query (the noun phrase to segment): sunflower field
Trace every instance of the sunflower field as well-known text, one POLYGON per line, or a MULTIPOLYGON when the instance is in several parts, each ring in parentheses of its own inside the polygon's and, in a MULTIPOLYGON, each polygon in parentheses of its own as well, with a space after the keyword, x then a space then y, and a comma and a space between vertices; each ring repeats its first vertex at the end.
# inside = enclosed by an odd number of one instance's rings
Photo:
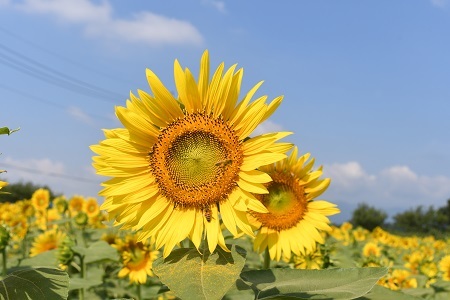
MULTIPOLYGON (((332 225, 328 217, 340 213, 338 206, 321 198, 331 182, 331 178, 323 178, 323 167, 314 167, 315 159, 310 153, 302 153, 297 146, 283 140, 293 132, 275 132, 253 136, 252 132, 273 113, 282 102, 282 95, 267 103, 267 96, 254 97, 262 82, 258 83, 240 98, 243 71, 234 65, 226 70, 223 62, 210 74, 209 52, 205 51, 201 58, 198 79, 175 59, 174 76, 177 95, 173 95, 149 68, 146 73, 151 93, 138 90, 137 95, 131 94, 124 107, 116 106, 115 112, 123 127, 104 130, 105 139, 90 147, 94 154, 92 164, 98 175, 106 177, 99 190, 100 199, 78 195, 51 197, 48 189, 38 188, 29 199, 18 199, 13 203, 0 203, 0 247, 2 264, 0 299, 308 299, 450 299, 450 245, 448 240, 439 240, 432 237, 399 237, 376 227, 372 232, 345 223, 338 227, 332 225)), ((13 132, 5 127, 0 132, 8 134, 13 132)), ((8 184, 1 180, 0 189, 8 184)))

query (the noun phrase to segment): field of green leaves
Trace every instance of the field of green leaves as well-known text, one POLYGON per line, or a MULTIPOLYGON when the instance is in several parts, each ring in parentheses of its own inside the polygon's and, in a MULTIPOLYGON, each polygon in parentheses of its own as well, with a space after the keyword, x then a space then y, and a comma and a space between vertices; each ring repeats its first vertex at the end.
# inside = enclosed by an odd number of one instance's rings
MULTIPOLYGON (((279 290, 274 294, 268 285, 251 276, 275 276, 279 282, 294 280, 296 286, 304 289, 304 300, 310 293, 330 295, 338 299, 365 297, 360 299, 450 299, 450 241, 436 239, 431 236, 421 238, 414 236, 402 237, 391 234, 378 227, 371 232, 361 228, 353 228, 350 223, 345 223, 325 234, 326 242, 304 256, 295 256, 288 261, 272 262, 270 273, 251 273, 262 268, 263 255, 253 251, 251 238, 246 236, 234 240, 231 235, 226 237, 226 242, 234 245, 230 256, 239 279, 224 273, 217 262, 221 259, 227 259, 227 253, 219 250, 202 260, 195 248, 190 248, 189 241, 183 241, 166 260, 186 260, 180 264, 164 264, 159 252, 154 250, 150 240, 146 244, 138 243, 133 232, 112 227, 94 198, 75 196, 68 199, 62 196, 51 199, 46 189, 35 190, 32 199, 22 199, 14 203, 0 203, 0 249, 3 255, 1 297, 5 299, 26 299, 26 295, 33 299, 67 299, 173 299, 177 296, 186 300, 186 292, 194 300, 200 292, 204 294, 203 299, 213 299, 218 296, 227 299, 265 299, 284 293, 279 290), (344 293, 345 289, 337 282, 345 276, 353 277, 352 296, 344 293), (322 269, 329 273, 317 273, 317 280, 311 272, 302 280, 302 272, 288 273, 294 269, 322 269), (202 274, 214 283, 215 290, 210 293, 200 290, 209 284, 197 283, 202 274), (314 280, 321 281, 320 289, 313 289, 314 280), (186 282, 190 282, 189 290, 185 291, 186 282), (24 284, 30 281, 35 284, 24 284)), ((302 299, 297 293, 294 298, 302 299)), ((313 299, 325 299, 318 296, 313 299)))

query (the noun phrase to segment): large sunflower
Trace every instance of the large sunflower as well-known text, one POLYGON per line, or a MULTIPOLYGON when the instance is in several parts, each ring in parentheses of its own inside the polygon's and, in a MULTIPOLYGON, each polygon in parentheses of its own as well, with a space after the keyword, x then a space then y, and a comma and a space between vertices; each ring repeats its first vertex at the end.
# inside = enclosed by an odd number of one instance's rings
POLYGON ((284 259, 289 259, 292 252, 297 255, 305 254, 305 249, 309 252, 314 251, 316 242, 324 243, 324 239, 319 230, 331 230, 327 216, 341 212, 333 203, 314 199, 324 192, 329 185, 330 179, 318 179, 322 174, 322 168, 312 171, 314 159, 309 160, 311 154, 306 154, 297 159, 298 148, 296 146, 288 158, 269 166, 260 167, 260 170, 266 172, 272 177, 273 181, 266 184, 269 194, 257 195, 257 197, 270 213, 265 214, 255 211, 250 211, 249 216, 254 226, 259 229, 254 242, 254 250, 261 252, 268 248, 272 260, 280 260, 283 252, 284 259))
POLYGON ((263 165, 274 163, 286 157, 285 153, 292 146, 287 143, 275 143, 280 139, 290 134, 286 132, 266 134, 251 138, 248 137, 254 129, 271 115, 281 102, 281 96, 266 104, 267 95, 250 102, 262 82, 253 87, 238 104, 243 69, 235 70, 236 64, 224 72, 224 63, 220 64, 210 80, 208 51, 204 51, 201 61, 198 83, 188 69, 183 70, 177 60, 174 65, 174 76, 178 98, 174 97, 153 72, 148 69, 146 74, 153 95, 138 90, 139 98, 132 94, 124 107, 116 107, 116 114, 125 128, 105 130, 106 139, 90 148, 99 155, 93 158, 98 174, 114 178, 103 183, 104 188, 99 194, 107 198, 100 208, 108 211, 122 227, 141 231, 138 236, 139 242, 155 235, 157 249, 164 247, 163 256, 167 256, 177 243, 189 237, 198 249, 202 239, 205 235, 209 250, 213 251, 218 244, 226 249, 219 222, 219 211, 224 224, 232 233, 237 234, 239 229, 249 234, 253 234, 246 215, 248 208, 264 214, 268 210, 250 193, 263 194, 268 192, 264 184, 271 181, 270 175, 256 169, 263 165))

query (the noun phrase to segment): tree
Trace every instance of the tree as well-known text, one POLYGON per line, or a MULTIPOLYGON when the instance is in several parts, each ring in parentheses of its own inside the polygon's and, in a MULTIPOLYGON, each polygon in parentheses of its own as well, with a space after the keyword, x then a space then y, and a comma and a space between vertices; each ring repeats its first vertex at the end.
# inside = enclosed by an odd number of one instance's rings
POLYGON ((409 210, 398 214, 394 216, 394 223, 393 225, 394 229, 410 234, 431 234, 435 235, 447 230, 449 221, 448 217, 446 213, 447 208, 446 207, 436 210, 431 206, 426 210, 421 206, 409 210))
POLYGON ((42 188, 48 189, 50 193, 50 197, 52 200, 56 196, 48 186, 44 185, 45 186, 33 184, 32 182, 19 182, 17 183, 10 183, 6 186, 2 188, 2 192, 7 192, 10 194, 4 194, 0 195, 0 203, 5 202, 11 202, 13 203, 19 200, 27 199, 31 199, 32 195, 37 189, 42 188))
POLYGON ((365 203, 360 203, 357 208, 353 212, 352 217, 350 221, 355 227, 360 226, 368 230, 372 230, 378 226, 382 226, 387 218, 387 214, 383 210, 377 209, 365 203))

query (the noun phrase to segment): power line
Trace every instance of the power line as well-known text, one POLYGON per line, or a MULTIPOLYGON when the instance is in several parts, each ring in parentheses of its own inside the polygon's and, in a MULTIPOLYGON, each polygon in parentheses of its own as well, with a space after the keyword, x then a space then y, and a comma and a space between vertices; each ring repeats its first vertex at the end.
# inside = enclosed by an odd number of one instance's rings
POLYGON ((78 61, 73 60, 58 53, 50 50, 44 47, 22 37, 0 26, 0 32, 2 32, 13 38, 31 46, 39 50, 68 63, 81 69, 84 69, 90 72, 104 77, 110 79, 120 82, 127 82, 133 83, 125 79, 114 76, 111 76, 111 74, 102 72, 89 66, 78 61))
MULTIPOLYGON (((7 86, 0 82, 0 88, 11 92, 15 94, 18 94, 28 99, 42 103, 46 105, 52 106, 67 112, 67 107, 63 105, 49 101, 45 99, 32 95, 26 93, 20 90, 7 86)), ((112 120, 106 117, 94 114, 88 113, 84 113, 87 115, 93 118, 111 121, 112 120)))
POLYGON ((107 95, 103 92, 93 90, 89 87, 80 85, 71 81, 65 80, 58 76, 53 75, 45 72, 38 68, 32 66, 14 58, 3 53, 0 53, 0 63, 16 70, 20 72, 43 81, 63 88, 77 93, 96 98, 96 99, 114 103, 116 102, 110 98, 121 98, 123 97, 118 95, 111 96, 114 94, 107 95))
POLYGON ((47 172, 42 172, 35 169, 18 166, 13 164, 5 163, 2 162, 1 165, 6 167, 15 169, 27 172, 34 174, 46 175, 49 176, 61 178, 76 181, 85 182, 93 184, 98 184, 97 182, 93 182, 92 180, 87 178, 74 176, 61 173, 47 172))

